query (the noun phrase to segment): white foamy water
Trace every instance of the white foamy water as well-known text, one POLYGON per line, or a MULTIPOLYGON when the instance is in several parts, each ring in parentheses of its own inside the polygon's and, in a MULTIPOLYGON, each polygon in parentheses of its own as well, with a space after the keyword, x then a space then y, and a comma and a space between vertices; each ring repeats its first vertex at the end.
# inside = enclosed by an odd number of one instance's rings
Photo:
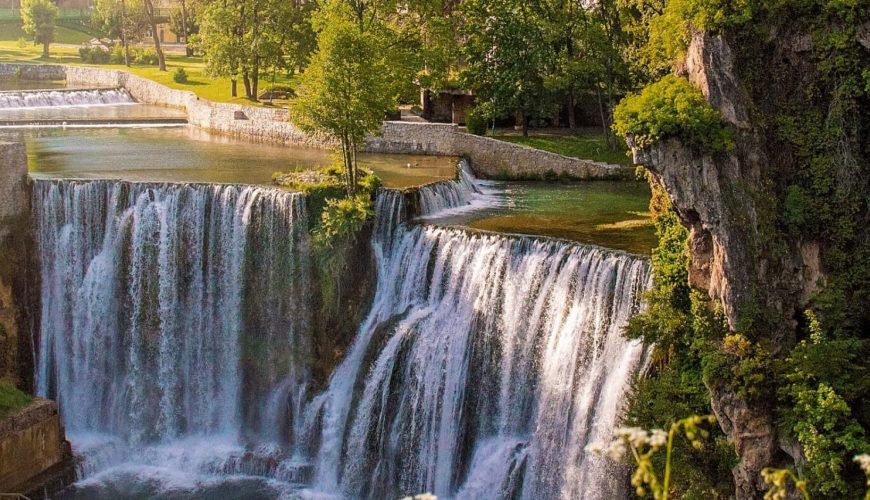
MULTIPOLYGON (((645 259, 617 252, 551 240, 474 234, 429 226, 400 226, 393 232, 386 251, 379 253, 377 290, 372 309, 341 366, 336 370, 326 397, 321 446, 317 459, 315 489, 354 498, 380 498, 428 491, 445 498, 612 498, 622 495, 626 472, 621 467, 585 453, 586 443, 608 437, 619 422, 622 399, 646 353, 640 342, 623 339, 622 328, 640 306, 640 294, 649 284, 649 269, 645 259)), ((395 221, 396 210, 380 216, 395 221)), ((382 200, 381 208, 395 206, 382 200)))
POLYGON ((380 191, 372 244, 378 280, 370 310, 323 393, 311 394, 311 270, 304 199, 301 195, 250 186, 127 183, 112 181, 35 181, 33 191, 42 275, 42 320, 36 376, 40 395, 56 397, 80 464, 81 480, 64 498, 182 497, 187 498, 389 498, 429 491, 443 498, 611 498, 625 495, 626 473, 621 467, 585 453, 586 443, 607 438, 620 421, 623 397, 645 357, 644 345, 621 336, 623 326, 640 307, 640 294, 649 284, 648 261, 634 255, 554 240, 485 234, 407 223, 406 199, 398 191, 380 191))
POLYGON ((489 181, 476 178, 466 160, 461 160, 458 169, 458 176, 457 180, 439 181, 422 186, 412 194, 413 198, 412 204, 416 205, 417 215, 422 220, 433 222, 441 218, 473 211, 504 206, 506 202, 505 192, 501 187, 501 183, 494 181, 489 181))
POLYGON ((103 105, 134 104, 135 101, 126 89, 120 88, 118 89, 84 89, 80 90, 72 89, 41 90, 25 91, 6 91, 0 92, 0 110, 6 110, 28 108, 64 107, 96 106, 103 105))

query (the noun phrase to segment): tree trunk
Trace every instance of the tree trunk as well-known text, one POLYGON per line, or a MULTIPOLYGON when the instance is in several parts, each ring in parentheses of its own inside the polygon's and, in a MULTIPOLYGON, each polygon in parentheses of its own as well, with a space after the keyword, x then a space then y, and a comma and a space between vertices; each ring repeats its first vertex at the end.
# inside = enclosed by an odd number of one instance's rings
POLYGON ((523 137, 528 137, 529 135, 529 119, 527 114, 523 112, 522 119, 522 131, 523 137))
POLYGON ((144 0, 144 5, 151 29, 155 48, 158 58, 158 65, 159 71, 166 71, 165 57, 162 50, 157 29, 156 18, 152 0, 144 0))
POLYGON ((231 97, 237 97, 237 79, 232 77, 231 82, 231 97))
POLYGON ((124 58, 125 66, 129 67, 130 65, 129 43, 126 34, 126 28, 127 24, 126 17, 126 4, 125 0, 121 0, 120 4, 121 8, 121 25, 120 34, 122 46, 124 50, 124 58))
POLYGON ((49 59, 49 42, 44 42, 43 45, 43 52, 42 57, 47 59, 48 57, 49 59))
POLYGON ((251 85, 252 91, 251 100, 258 101, 259 77, 259 57, 255 55, 252 71, 251 81, 251 85))
POLYGON ((568 122, 570 130, 576 130, 576 124, 575 101, 573 91, 571 91, 568 96, 568 100, 567 104, 568 108, 568 122))
POLYGON ((189 45, 189 30, 187 20, 187 13, 186 4, 185 0, 181 0, 180 2, 182 22, 182 27, 185 45, 185 54, 189 57, 193 55, 193 52, 189 45))
POLYGON ((248 70, 244 70, 242 74, 243 77, 243 81, 245 89, 246 96, 249 100, 250 99, 252 98, 251 89, 251 82, 249 76, 248 70))
POLYGON ((603 103, 600 89, 600 85, 596 85, 596 93, 601 121, 602 131, 605 137, 606 142, 608 136, 607 121, 605 118, 603 103))

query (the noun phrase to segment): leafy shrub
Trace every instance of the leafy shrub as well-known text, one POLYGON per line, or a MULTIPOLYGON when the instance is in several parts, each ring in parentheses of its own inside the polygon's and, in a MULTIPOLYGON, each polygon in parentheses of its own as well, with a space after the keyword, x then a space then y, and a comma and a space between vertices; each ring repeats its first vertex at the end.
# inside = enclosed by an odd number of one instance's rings
POLYGON ((325 208, 321 214, 320 226, 314 230, 314 242, 317 247, 323 249, 331 249, 342 242, 348 242, 353 240, 369 218, 373 215, 370 195, 357 195, 352 198, 328 199, 325 208))
POLYGON ((156 51, 152 49, 138 48, 131 49, 131 63, 136 64, 154 66, 158 65, 158 57, 156 51))
POLYGON ((723 122, 719 113, 708 104, 700 91, 685 79, 671 75, 667 75, 657 82, 646 86, 640 94, 629 95, 615 108, 613 130, 618 134, 632 139, 637 146, 643 148, 670 137, 677 137, 705 152, 718 152, 726 150, 732 146, 731 132, 723 122))
POLYGON ((470 110, 469 110, 466 116, 466 126, 469 133, 477 135, 485 135, 486 133, 488 120, 484 110, 480 107, 476 107, 470 110))
POLYGON ((110 55, 109 51, 101 47, 95 47, 84 46, 79 48, 79 55, 82 61, 82 62, 90 64, 107 64, 110 60, 110 55))
POLYGON ((180 67, 173 73, 173 78, 174 82, 183 84, 188 82, 188 75, 184 68, 180 67))
POLYGON ((115 44, 112 49, 110 53, 110 62, 113 64, 125 64, 125 52, 124 47, 120 44, 115 44))

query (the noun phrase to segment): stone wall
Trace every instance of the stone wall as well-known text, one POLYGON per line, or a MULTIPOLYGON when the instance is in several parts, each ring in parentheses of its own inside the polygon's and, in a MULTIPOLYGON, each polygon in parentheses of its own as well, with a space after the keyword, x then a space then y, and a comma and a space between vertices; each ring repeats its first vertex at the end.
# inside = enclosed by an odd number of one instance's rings
POLYGON ((74 481, 75 475, 70 449, 62 428, 56 402, 37 398, 31 404, 0 421, 0 492, 30 494, 56 491, 64 485, 74 481))
POLYGON ((23 340, 29 338, 28 320, 30 313, 27 280, 33 269, 28 269, 31 262, 30 201, 25 151, 22 143, 0 143, 0 377, 18 386, 26 386, 31 372, 28 343, 23 340))
MULTIPOLYGON (((573 158, 462 132, 452 124, 399 122, 386 121, 381 136, 369 138, 366 151, 385 153, 467 156, 477 174, 486 177, 530 179, 552 175, 580 179, 609 179, 631 177, 633 169, 573 158)), ((187 111, 189 123, 209 131, 253 141, 319 147, 333 147, 335 143, 324 138, 305 133, 290 123, 287 110, 225 103, 216 103, 197 97, 193 92, 169 88, 153 81, 119 70, 78 66, 41 66, 48 69, 33 72, 33 76, 54 75, 62 71, 69 83, 92 86, 126 87, 137 101, 181 108, 187 111)), ((25 65, 0 64, 0 74, 16 72, 15 68, 34 67, 25 65)))
POLYGON ((533 179, 551 175, 580 179, 611 179, 628 178, 633 175, 633 169, 621 166, 568 157, 495 139, 462 132, 457 125, 447 124, 403 122, 384 122, 381 136, 368 139, 367 150, 371 152, 463 156, 470 160, 473 170, 479 175, 492 178, 533 179))

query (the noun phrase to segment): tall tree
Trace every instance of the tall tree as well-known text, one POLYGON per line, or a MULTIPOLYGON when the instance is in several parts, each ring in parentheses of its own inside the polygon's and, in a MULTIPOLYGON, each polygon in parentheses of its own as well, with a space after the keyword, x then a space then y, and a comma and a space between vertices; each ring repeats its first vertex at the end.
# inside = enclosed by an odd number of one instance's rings
POLYGON ((463 34, 467 40, 462 50, 466 63, 463 80, 468 87, 478 89, 479 98, 490 102, 495 115, 517 113, 522 125, 524 135, 528 135, 529 118, 546 114, 549 103, 548 93, 544 83, 547 70, 553 56, 552 47, 546 43, 545 33, 537 7, 538 1, 528 2, 521 0, 470 0, 461 6, 466 18, 463 34))
POLYGON ((141 0, 96 0, 92 14, 92 21, 108 38, 119 39, 124 50, 125 63, 128 67, 130 63, 129 45, 143 38, 143 36, 149 27, 149 23, 141 0))
POLYGON ((225 0, 207 0, 198 15, 199 33, 192 41, 205 56, 208 72, 215 76, 231 77, 232 83, 232 94, 236 95, 236 79, 240 77, 245 85, 246 97, 256 101, 259 90, 259 82, 262 71, 268 69, 286 69, 303 66, 314 43, 309 18, 314 5, 310 2, 275 0, 254 0, 250 2, 240 2, 225 0))
POLYGON ((31 36, 35 44, 43 44, 43 58, 49 58, 49 46, 54 40, 54 31, 58 8, 49 0, 21 0, 21 14, 24 32, 31 36))
POLYGON ((299 97, 293 104, 291 111, 295 123, 306 131, 325 134, 339 142, 348 196, 354 195, 358 178, 357 154, 366 137, 379 130, 386 113, 395 107, 397 98, 397 86, 390 73, 383 49, 383 40, 376 35, 374 30, 363 30, 357 12, 341 0, 331 0, 325 4, 315 18, 318 48, 304 74, 299 90, 299 97))
POLYGON ((154 46, 158 57, 158 65, 159 71, 166 71, 165 57, 162 49, 158 31, 157 29, 156 14, 152 0, 142 0, 149 24, 151 29, 154 46))

